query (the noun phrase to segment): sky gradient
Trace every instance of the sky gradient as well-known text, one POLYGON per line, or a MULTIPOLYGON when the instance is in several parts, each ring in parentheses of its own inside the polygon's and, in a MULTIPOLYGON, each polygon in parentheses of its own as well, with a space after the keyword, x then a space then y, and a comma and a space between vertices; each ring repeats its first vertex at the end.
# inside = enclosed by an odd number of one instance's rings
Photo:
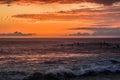
POLYGON ((103 36, 110 36, 115 37, 115 36, 119 37, 120 35, 120 1, 118 0, 0 0, 0 37, 16 36, 20 37, 21 36, 28 37, 26 36, 37 37, 80 37, 96 36, 94 37, 103 36), (30 35, 25 35, 27 34, 32 34, 30 35), (16 34, 21 33, 18 35, 16 34))

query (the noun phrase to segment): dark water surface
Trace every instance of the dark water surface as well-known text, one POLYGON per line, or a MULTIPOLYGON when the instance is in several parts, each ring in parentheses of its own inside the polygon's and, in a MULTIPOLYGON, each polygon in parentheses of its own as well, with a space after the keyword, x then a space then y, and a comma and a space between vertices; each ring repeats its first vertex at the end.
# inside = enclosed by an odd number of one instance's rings
MULTIPOLYGON (((7 38, 5 39, 1 38, 0 41, 0 69, 1 75, 8 74, 16 74, 14 78, 16 80, 20 78, 19 75, 22 75, 27 73, 42 72, 46 72, 55 69, 62 69, 80 70, 81 68, 81 66, 88 64, 87 66, 94 67, 97 65, 96 62, 100 62, 103 61, 103 63, 101 63, 105 66, 107 66, 107 65, 104 61, 109 61, 107 62, 108 64, 111 59, 119 60, 120 58, 120 38, 68 38, 47 38, 49 39, 32 38, 22 39, 24 38, 18 39, 7 38), (94 65, 88 65, 92 63, 94 63, 94 65)), ((13 76, 7 76, 12 80, 13 80, 13 76)), ((2 80, 8 80, 6 79, 8 78, 4 79, 2 80)), ((26 76, 25 74, 23 77, 26 76)))

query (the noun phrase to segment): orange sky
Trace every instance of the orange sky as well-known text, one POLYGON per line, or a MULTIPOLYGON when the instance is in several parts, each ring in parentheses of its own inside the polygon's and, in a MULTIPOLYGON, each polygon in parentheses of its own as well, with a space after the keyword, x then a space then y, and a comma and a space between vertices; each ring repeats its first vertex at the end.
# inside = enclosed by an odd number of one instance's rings
MULTIPOLYGON (((56 2, 52 3, 46 3, 42 4, 37 2, 34 2, 33 4, 29 2, 29 6, 26 2, 24 3, 22 3, 26 0, 20 0, 20 1, 16 3, 12 2, 9 5, 5 3, 1 2, 0 7, 0 34, 7 34, 12 33, 16 31, 23 33, 23 34, 32 33, 37 34, 32 36, 36 37, 35 36, 45 37, 64 36, 68 35, 69 37, 69 34, 73 36, 85 36, 84 33, 87 33, 91 35, 95 33, 93 32, 97 32, 97 36, 98 35, 101 29, 100 28, 105 28, 104 31, 108 30, 109 32, 111 29, 112 28, 119 29, 120 25, 120 2, 113 2, 113 3, 109 5, 102 3, 85 2, 87 1, 85 0, 81 3, 75 2, 75 3, 71 0, 70 4, 69 1, 66 3, 60 3, 56 2), (92 29, 81 29, 82 28, 90 28, 92 29), (97 30, 93 29, 94 28, 98 28, 97 30), (76 29, 77 28, 78 28, 80 29, 76 29), (79 33, 81 34, 76 34, 79 33)), ((114 32, 116 31, 111 31, 111 35, 118 34, 114 32)), ((106 35, 109 33, 105 32, 105 33, 101 35, 106 35)))

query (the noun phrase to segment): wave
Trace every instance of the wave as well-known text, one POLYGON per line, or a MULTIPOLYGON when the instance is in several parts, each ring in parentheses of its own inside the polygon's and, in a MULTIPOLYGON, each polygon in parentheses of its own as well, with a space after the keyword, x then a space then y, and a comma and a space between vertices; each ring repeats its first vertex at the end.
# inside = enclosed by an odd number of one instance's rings
POLYGON ((25 78, 22 80, 69 80, 70 78, 74 78, 84 76, 98 75, 101 74, 117 73, 120 73, 120 60, 118 59, 112 59, 114 60, 109 60, 96 62, 87 64, 81 66, 80 69, 74 69, 76 68, 69 69, 63 68, 65 67, 59 67, 61 68, 49 70, 44 73, 36 72, 25 78))

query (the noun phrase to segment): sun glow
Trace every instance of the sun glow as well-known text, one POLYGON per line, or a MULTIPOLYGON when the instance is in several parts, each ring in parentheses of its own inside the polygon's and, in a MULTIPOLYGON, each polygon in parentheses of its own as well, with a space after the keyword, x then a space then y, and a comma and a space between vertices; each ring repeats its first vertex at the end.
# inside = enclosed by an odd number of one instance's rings
POLYGON ((69 1, 69 4, 67 0, 62 1, 64 2, 62 4, 61 1, 55 2, 49 2, 51 1, 46 2, 42 1, 40 4, 40 1, 35 1, 31 0, 28 2, 25 0, 22 0, 18 1, 9 1, 10 6, 8 6, 4 3, 6 2, 0 2, 0 10, 1 10, 0 15, 0 33, 12 32, 19 31, 25 33, 34 33, 38 35, 45 36, 58 36, 75 33, 77 32, 84 33, 92 33, 96 31, 90 30, 69 30, 69 28, 82 27, 92 27, 90 28, 99 27, 109 27, 109 28, 118 26, 120 25, 119 22, 120 18, 119 17, 119 2, 112 4, 114 5, 108 6, 103 5, 105 4, 100 4, 92 2, 88 2, 88 0, 83 0, 83 1, 79 3, 77 1, 73 2, 72 0, 69 1), (105 25, 110 24, 110 26, 107 26, 105 25), (100 25, 101 24, 103 25, 100 25))

